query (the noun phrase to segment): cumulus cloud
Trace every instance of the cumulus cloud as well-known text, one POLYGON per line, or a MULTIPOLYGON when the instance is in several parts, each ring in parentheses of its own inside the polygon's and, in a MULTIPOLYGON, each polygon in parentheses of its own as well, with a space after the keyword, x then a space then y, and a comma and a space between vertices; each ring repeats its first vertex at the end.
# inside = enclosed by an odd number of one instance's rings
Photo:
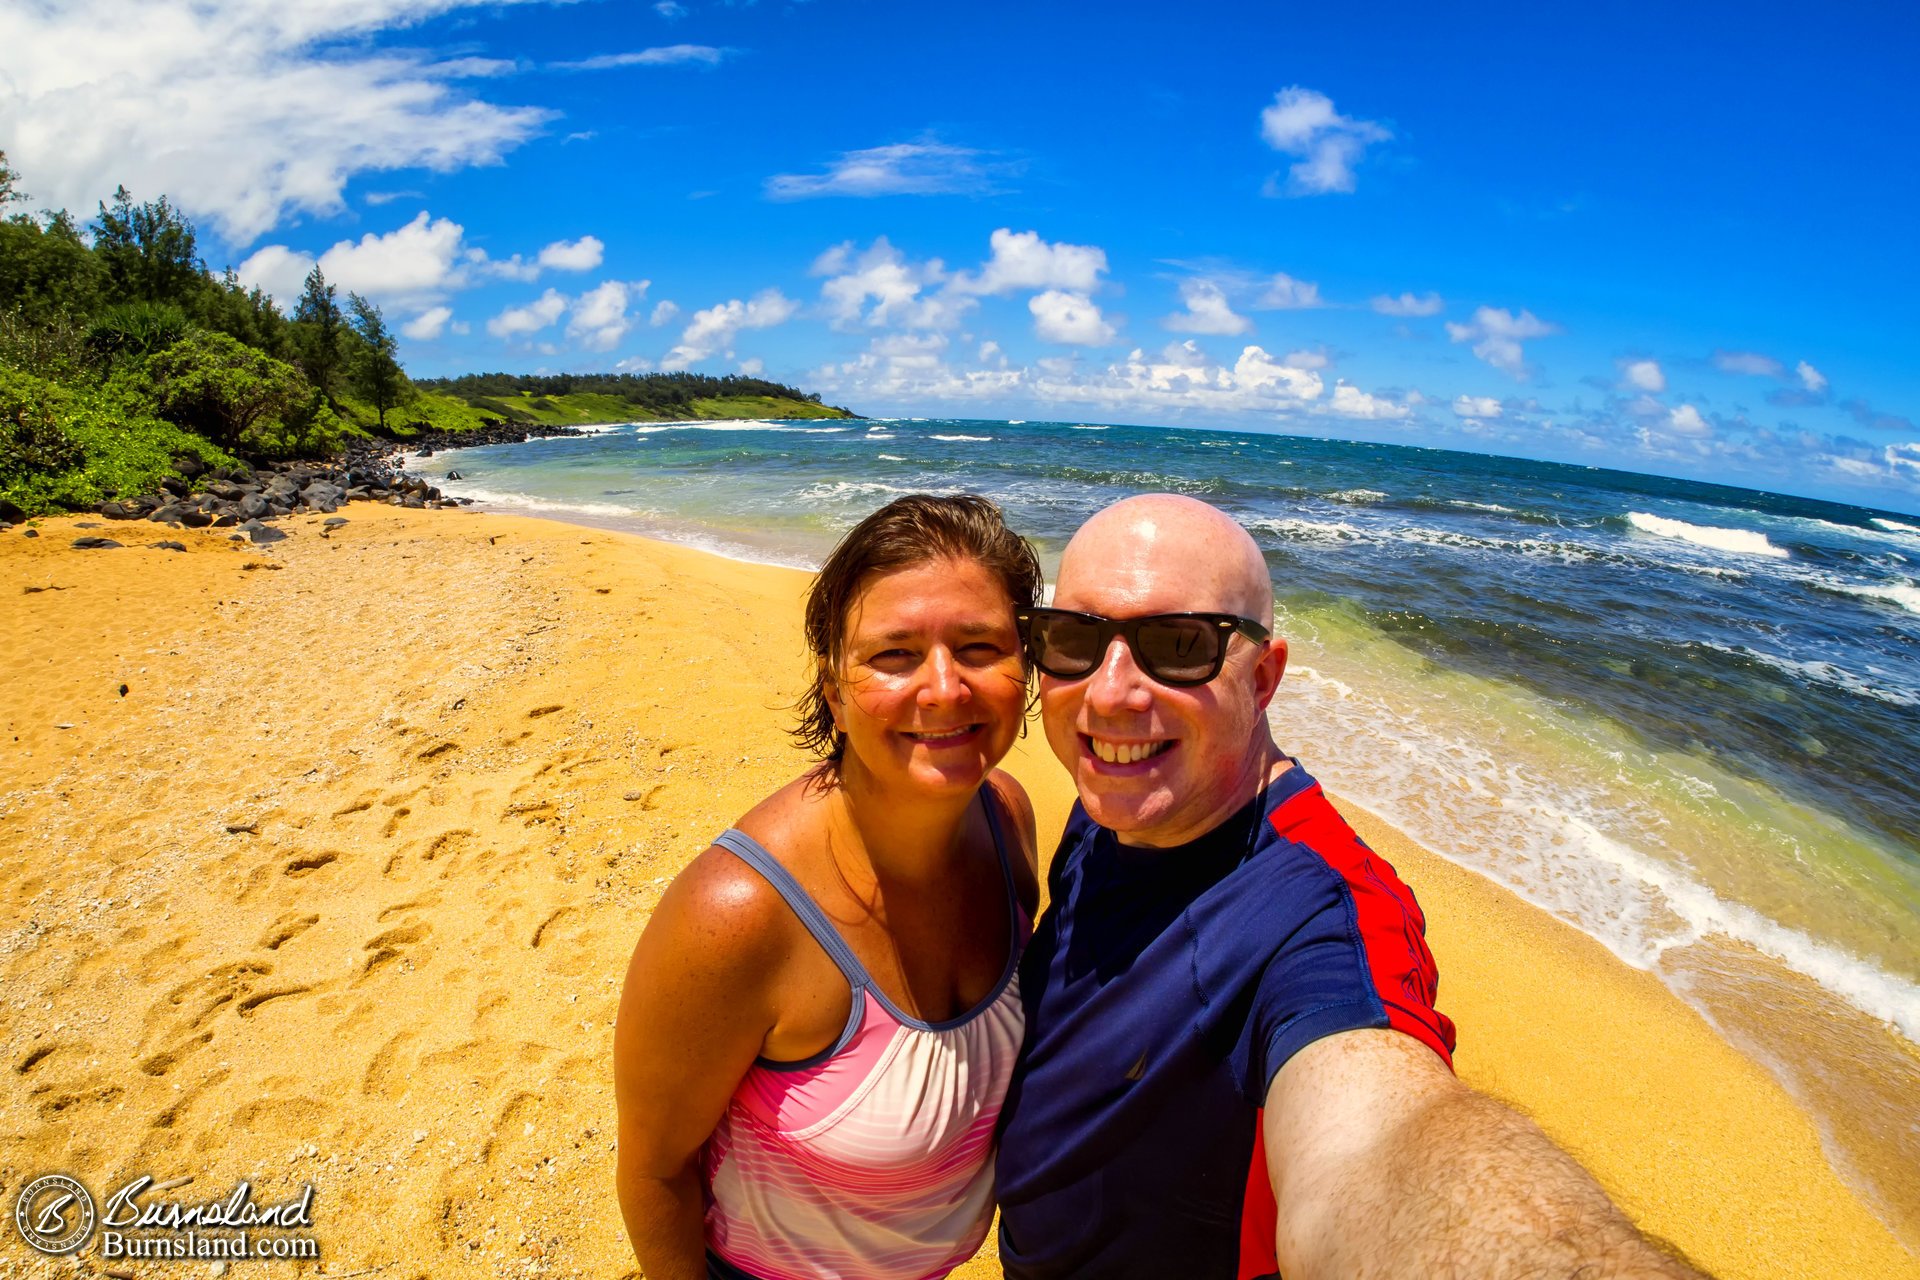
POLYGON ((1087 294, 1096 290, 1109 265, 1104 251, 1098 247, 1046 242, 1034 231, 1015 233, 1003 227, 990 234, 991 256, 977 275, 958 275, 953 282, 956 291, 996 295, 1029 290, 1058 290, 1087 294))
POLYGON ((1363 391, 1342 380, 1337 382, 1328 407, 1329 411, 1338 416, 1369 420, 1396 420, 1410 417, 1410 407, 1363 391))
POLYGON ((1527 372, 1522 341, 1560 333, 1559 327, 1542 321, 1524 308, 1517 317, 1507 310, 1482 306, 1477 309, 1470 323, 1447 322, 1446 329, 1454 343, 1473 342, 1472 353, 1487 363, 1517 378, 1525 379, 1527 372))
POLYGON ((1325 305, 1320 297, 1317 283, 1298 280, 1285 273, 1276 273, 1271 278, 1255 305, 1263 309, 1316 309, 1325 305))
POLYGON ((736 336, 741 330, 767 328, 783 323, 796 313, 799 304, 787 298, 777 289, 767 289, 746 302, 736 298, 695 312, 680 341, 661 361, 661 369, 684 369, 715 354, 729 351, 736 336))
POLYGON ((1719 371, 1738 375, 1782 378, 1785 374, 1784 366, 1777 360, 1759 353, 1749 352, 1716 351, 1712 357, 1712 362, 1719 371))
POLYGON ((575 241, 557 241, 545 247, 538 256, 538 265, 549 269, 569 271, 590 271, 600 266, 604 257, 604 243, 595 236, 587 235, 575 241))
POLYGON ((1269 192, 1300 196, 1354 191, 1356 183, 1353 168, 1369 144, 1390 139, 1392 133, 1376 123, 1341 116, 1326 95, 1297 85, 1281 90, 1261 115, 1261 135, 1272 148, 1299 158, 1290 168, 1284 188, 1270 183, 1269 192))
POLYGON ((1705 436, 1711 434, 1711 427, 1692 404, 1683 404, 1670 411, 1667 422, 1668 427, 1677 434, 1692 437, 1705 436))
POLYGON ((679 44, 634 51, 596 56, 581 60, 552 63, 554 69, 588 71, 614 69, 635 66, 657 66, 695 63, 712 66, 722 61, 727 51, 716 47, 690 44, 679 44))
POLYGON ((1457 417, 1466 418, 1491 419, 1500 417, 1503 411, 1501 402, 1495 397, 1472 397, 1462 393, 1453 403, 1453 411, 1457 417))
POLYGON ((1190 279, 1180 283, 1179 290, 1185 309, 1168 315, 1161 320, 1164 327, 1174 331, 1213 335, 1236 335, 1244 333, 1253 326, 1251 321, 1233 311, 1221 286, 1210 279, 1190 279))
POLYGON ((238 247, 249 244, 293 213, 337 214, 348 182, 358 174, 421 167, 443 172, 498 162, 553 117, 549 110, 488 104, 456 85, 498 67, 480 60, 438 60, 428 51, 376 47, 370 36, 478 5, 464 0, 356 0, 352 3, 261 4, 248 0, 73 0, 64 3, 0 5, 0 125, 11 161, 33 179, 32 192, 49 206, 85 210, 122 182, 140 198, 166 193, 189 216, 209 220, 221 236, 238 247))
POLYGON ((995 176, 1006 169, 981 151, 928 140, 888 145, 842 153, 822 174, 780 174, 767 179, 763 187, 768 199, 793 200, 833 196, 874 197, 894 195, 989 194, 996 192, 995 176))
POLYGON ((1897 474, 1904 471, 1913 473, 1907 478, 1920 482, 1920 441, 1886 445, 1884 456, 1889 470, 1897 474))
POLYGON ((1796 364, 1795 372, 1807 392, 1816 395, 1824 394, 1829 385, 1828 379, 1816 368, 1806 361, 1802 360, 1796 364))
POLYGON ((950 279, 941 261, 912 262, 883 236, 860 252, 848 241, 821 254, 813 264, 810 273, 827 277, 821 288, 822 306, 831 324, 841 329, 858 325, 942 329, 956 327, 966 310, 975 304, 973 299, 939 287, 950 279))
POLYGON ((518 307, 510 307, 488 320, 486 327, 488 332, 499 338, 510 339, 538 332, 555 324, 567 310, 567 300, 558 290, 549 288, 534 302, 518 307))
POLYGON ((1034 333, 1045 341, 1082 346, 1101 346, 1113 341, 1118 332, 1103 316, 1099 308, 1085 294, 1049 289, 1029 299, 1029 309, 1034 318, 1034 333))
POLYGON ((405 337, 420 341, 431 341, 441 337, 452 315, 451 308, 443 305, 433 307, 423 312, 401 326, 401 332, 405 337))
POLYGON ((588 351, 607 351, 613 349, 631 328, 632 322, 627 312, 629 300, 638 301, 647 287, 645 280, 632 285, 619 281, 607 281, 577 297, 569 306, 567 336, 588 351))
POLYGON ((1620 362, 1623 383, 1631 389, 1657 394, 1666 391, 1667 381, 1663 370, 1657 361, 1652 359, 1628 359, 1620 362))
POLYGON ((1429 317, 1440 313, 1444 308, 1444 301, 1436 291, 1418 297, 1409 291, 1397 296, 1379 295, 1370 300, 1372 309, 1380 314, 1399 317, 1429 317))
POLYGON ((662 300, 655 305, 649 316, 649 324, 653 327, 660 327, 672 321, 681 312, 678 304, 670 300, 662 300))

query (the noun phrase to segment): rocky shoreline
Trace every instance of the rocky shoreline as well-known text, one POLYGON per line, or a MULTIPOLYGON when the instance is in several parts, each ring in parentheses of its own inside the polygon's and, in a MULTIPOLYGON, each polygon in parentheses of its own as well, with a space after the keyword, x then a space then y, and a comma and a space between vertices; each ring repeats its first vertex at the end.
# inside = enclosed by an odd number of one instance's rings
MULTIPOLYGON (((284 536, 267 523, 294 514, 333 513, 351 500, 377 501, 412 509, 436 509, 469 504, 469 500, 446 496, 435 486, 395 465, 402 453, 428 457, 441 450, 523 442, 529 439, 582 434, 577 428, 497 423, 479 429, 455 432, 426 430, 407 440, 354 440, 339 457, 323 460, 296 460, 210 469, 190 455, 174 459, 178 474, 162 481, 162 492, 101 503, 89 510, 111 520, 145 520, 179 528, 237 528, 256 543, 275 541, 284 536)), ((27 520, 26 512, 0 499, 0 531, 27 520)), ((83 539, 95 547, 109 540, 83 539)))

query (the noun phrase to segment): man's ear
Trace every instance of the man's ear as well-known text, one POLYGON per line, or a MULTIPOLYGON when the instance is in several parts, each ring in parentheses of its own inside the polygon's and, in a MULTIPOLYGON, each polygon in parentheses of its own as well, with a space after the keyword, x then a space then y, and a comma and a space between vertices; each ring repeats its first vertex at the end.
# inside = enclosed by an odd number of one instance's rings
POLYGON ((822 697, 831 715, 836 730, 844 734, 844 706, 839 685, 828 660, 824 657, 818 659, 818 673, 821 684, 822 697))
POLYGON ((1288 648, 1284 639, 1276 636, 1271 641, 1267 651, 1257 662, 1254 673, 1254 684, 1258 706, 1264 711, 1277 691, 1278 686, 1284 674, 1288 656, 1288 648))

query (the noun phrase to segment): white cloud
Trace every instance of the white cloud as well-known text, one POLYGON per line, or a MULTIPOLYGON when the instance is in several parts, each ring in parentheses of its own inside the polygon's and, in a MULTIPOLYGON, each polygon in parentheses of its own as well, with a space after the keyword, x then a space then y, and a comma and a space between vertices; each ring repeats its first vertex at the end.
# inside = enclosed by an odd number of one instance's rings
POLYGON ((590 271, 600 266, 604 258, 604 244, 597 237, 586 235, 575 241, 557 241, 543 248, 538 257, 538 265, 549 269, 569 271, 590 271))
POLYGON ((487 322, 486 328, 493 336, 509 339, 537 332, 556 323, 567 310, 567 299, 557 290, 549 288, 534 302, 523 306, 507 308, 487 322))
POLYGON ((1759 353, 1716 351, 1711 359, 1715 367, 1724 372, 1738 375, 1783 378, 1786 372, 1779 361, 1759 353))
POLYGON ((1472 322, 1467 324, 1448 322, 1446 327, 1451 340, 1457 343, 1473 342, 1472 352, 1485 362, 1523 380, 1527 375, 1522 341, 1559 333, 1558 326, 1541 321, 1524 308, 1517 317, 1506 310, 1482 306, 1475 311, 1472 322))
POLYGON ((822 306, 834 327, 844 328, 856 325, 942 329, 956 327, 974 299, 936 288, 949 278, 940 260, 912 263, 883 236, 876 239, 866 250, 856 253, 850 241, 821 253, 811 268, 811 274, 828 276, 821 289, 822 306))
POLYGON ((1118 332, 1103 317, 1099 308, 1085 294, 1049 289, 1031 298, 1028 305, 1035 320, 1034 333, 1045 341, 1082 346, 1099 346, 1112 342, 1118 332))
POLYGON ((1678 434, 1693 437, 1705 436, 1711 434, 1711 427, 1702 417, 1698 410, 1691 404, 1683 404, 1671 410, 1668 419, 1668 427, 1678 434))
POLYGON ((607 351, 613 349, 632 327, 632 321, 627 312, 630 299, 637 303, 649 285, 647 281, 632 283, 608 281, 578 296, 569 306, 567 335, 581 346, 590 351, 607 351))
POLYGON ((1820 371, 1805 360, 1797 362, 1795 371, 1805 389, 1810 393, 1818 395, 1823 393, 1828 389, 1829 381, 1820 371))
POLYGON ((764 372, 764 361, 756 357, 741 361, 738 366, 738 373, 747 376, 761 376, 764 372))
POLYGON ((990 237, 991 255, 977 276, 962 274, 953 281, 955 290, 976 294, 1002 294, 1030 290, 1059 290, 1089 295, 1099 287, 1101 275, 1108 270, 1106 254, 1099 247, 1046 242, 1034 231, 1014 233, 1008 227, 995 230, 990 237))
POLYGON ((248 289, 258 288, 274 299, 283 310, 290 308, 302 291, 304 281, 316 262, 313 257, 281 245, 268 245, 249 256, 235 271, 240 281, 248 289))
POLYGON ((633 66, 656 66, 695 63, 716 66, 725 56, 727 51, 716 47, 690 44, 679 44, 615 54, 600 55, 581 60, 552 63, 555 69, 584 71, 615 69, 633 66))
POLYGON ((420 341, 431 341, 440 338, 452 315, 451 308, 443 305, 430 308, 401 326, 401 333, 406 337, 420 341))
POLYGON ((1664 372, 1658 362, 1652 359, 1622 360, 1620 366, 1624 384, 1635 390, 1657 394, 1666 391, 1667 381, 1664 372))
POLYGON ((662 300, 655 305, 649 316, 649 324, 654 327, 659 327, 668 323, 680 313, 679 305, 671 300, 662 300))
POLYGON ((1251 321, 1233 312, 1224 291, 1214 281, 1203 279, 1191 279, 1181 282, 1179 291, 1186 310, 1169 314, 1161 320, 1164 327, 1173 331, 1213 335, 1236 335, 1244 333, 1253 326, 1251 321))
POLYGON ((1298 280, 1284 273, 1275 273, 1255 305, 1265 309, 1315 309, 1325 305, 1320 297, 1317 283, 1298 280))
POLYGON ((1372 420, 1395 420, 1410 417, 1409 407, 1366 393, 1343 380, 1337 382, 1328 408, 1334 414, 1345 417, 1372 420))
POLYGON ((1452 408, 1456 416, 1463 418, 1493 419, 1501 416, 1503 409, 1500 401, 1493 397, 1472 397, 1462 393, 1453 403, 1452 408))
POLYGON ((1912 478, 1920 481, 1920 442, 1908 442, 1885 446, 1884 455, 1889 470, 1898 475, 1903 468, 1913 472, 1912 478))
POLYGON ((659 0, 653 6, 654 11, 662 17, 670 21, 684 17, 687 11, 684 6, 673 0, 659 0))
POLYGON ((1379 295, 1370 300, 1372 309, 1380 314, 1401 317, 1429 317, 1440 313, 1444 308, 1444 299, 1435 291, 1418 297, 1409 291, 1397 296, 1379 295))
POLYGON ((892 195, 989 194, 995 190, 993 178, 998 166, 984 158, 984 152, 932 141, 888 145, 844 153, 821 174, 778 174, 766 180, 763 190, 769 199, 792 200, 832 196, 875 197, 892 195))
POLYGON ((1391 132, 1373 122, 1342 117, 1324 94, 1293 85, 1281 91, 1261 115, 1262 137, 1275 149, 1300 159, 1290 167, 1285 195, 1313 195, 1355 190, 1353 167, 1369 144, 1391 138, 1391 132))
POLYGON ((31 191, 48 206, 85 210, 123 181, 140 199, 166 194, 188 215, 209 221, 225 240, 245 246, 294 213, 333 214, 344 208, 344 187, 358 174, 420 167, 443 172, 497 162, 553 117, 546 109, 496 106, 456 89, 451 82, 492 68, 474 60, 436 61, 428 51, 377 46, 371 37, 433 16, 480 7, 469 0, 353 0, 349 3, 262 4, 252 0, 67 0, 0 6, 0 125, 11 162, 31 178, 31 191))
POLYGON ((729 350, 734 339, 740 330, 770 327, 784 322, 795 314, 799 305, 774 289, 768 289, 747 301, 735 299, 695 312, 678 345, 661 360, 661 369, 684 369, 717 353, 729 350))
POLYGON ((369 191, 364 193, 362 198, 367 205, 376 207, 404 199, 424 199, 424 193, 417 190, 403 190, 399 191, 369 191))

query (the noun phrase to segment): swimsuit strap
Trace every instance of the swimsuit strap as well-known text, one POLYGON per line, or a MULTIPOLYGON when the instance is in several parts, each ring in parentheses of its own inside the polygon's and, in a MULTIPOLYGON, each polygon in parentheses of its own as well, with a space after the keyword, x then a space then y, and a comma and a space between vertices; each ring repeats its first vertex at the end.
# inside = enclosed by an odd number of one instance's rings
POLYGON ((852 985, 856 992, 873 987, 870 976, 836 928, 793 875, 758 842, 739 830, 730 828, 716 838, 715 843, 726 848, 758 871, 779 894, 852 985))

